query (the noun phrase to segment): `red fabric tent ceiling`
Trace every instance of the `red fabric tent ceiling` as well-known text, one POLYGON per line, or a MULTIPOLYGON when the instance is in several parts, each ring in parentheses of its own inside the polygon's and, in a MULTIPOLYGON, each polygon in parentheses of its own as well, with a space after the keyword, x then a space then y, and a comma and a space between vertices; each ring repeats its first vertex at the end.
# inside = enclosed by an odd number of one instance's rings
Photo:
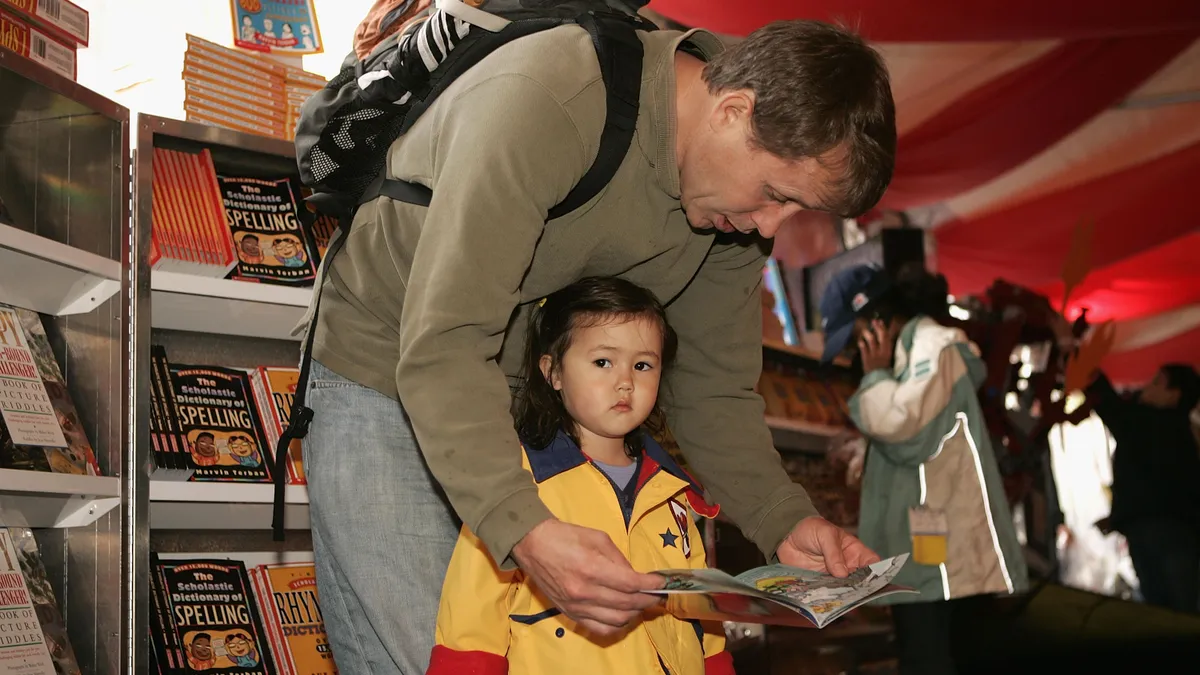
POLYGON ((899 138, 895 175, 882 206, 901 210, 941 201, 995 178, 1029 159, 1124 97, 1193 42, 1190 33, 1113 39, 1092 39, 1065 43, 1029 64, 996 79, 962 97, 934 117, 899 138))
POLYGON ((1200 30, 1200 3, 1195 0, 1152 0, 1148 1, 1102 0, 1074 3, 1037 0, 976 0, 967 4, 954 0, 922 0, 918 3, 879 0, 653 0, 649 8, 686 26, 701 26, 730 35, 745 35, 768 22, 781 19, 810 18, 841 22, 855 27, 870 40, 884 42, 999 41, 1050 38, 1077 39, 1200 30))

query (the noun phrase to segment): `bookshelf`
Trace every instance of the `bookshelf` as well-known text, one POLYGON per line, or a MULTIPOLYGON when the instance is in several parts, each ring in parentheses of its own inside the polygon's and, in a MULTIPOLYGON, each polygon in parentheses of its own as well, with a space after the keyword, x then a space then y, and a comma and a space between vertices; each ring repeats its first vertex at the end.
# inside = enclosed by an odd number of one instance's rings
MULTIPOLYGON (((146 269, 149 285, 150 344, 163 344, 171 362, 244 368, 260 366, 295 366, 299 356, 298 338, 290 332, 303 319, 311 294, 310 287, 291 287, 146 269)), ((159 542, 169 535, 172 550, 221 558, 230 551, 273 550, 279 546, 271 540, 272 484, 226 483, 152 480, 147 482, 150 539, 159 542)), ((152 149, 157 148, 191 152, 209 149, 218 171, 263 178, 296 174, 294 146, 288 142, 195 123, 140 114, 137 121, 134 182, 136 186, 135 215, 147 235, 151 230, 151 199, 153 180, 152 149)), ((308 501, 306 486, 289 485, 285 493, 285 512, 288 530, 307 530, 309 526, 308 501)), ((308 540, 297 531, 285 544, 308 540)), ((149 462, 148 438, 141 450, 144 461, 149 462)), ((140 266, 148 268, 146 248, 140 257, 140 266)), ((143 397, 149 399, 148 382, 143 397)))
POLYGON ((203 277, 156 270, 151 277, 151 301, 156 308, 151 322, 155 328, 250 337, 299 341, 299 336, 291 336, 291 329, 303 319, 311 296, 311 289, 203 277))
POLYGON ((73 82, 0 47, 0 161, 0 194, 14 225, 0 227, 0 302, 38 311, 81 424, 94 450, 102 477, 8 470, 0 471, 0 524, 32 528, 80 667, 89 675, 145 672, 145 657, 134 628, 145 628, 143 606, 136 595, 147 577, 136 552, 145 550, 146 541, 134 439, 139 417, 132 388, 138 371, 139 324, 142 308, 137 275, 131 264, 139 248, 130 217, 129 113, 126 109, 73 82))

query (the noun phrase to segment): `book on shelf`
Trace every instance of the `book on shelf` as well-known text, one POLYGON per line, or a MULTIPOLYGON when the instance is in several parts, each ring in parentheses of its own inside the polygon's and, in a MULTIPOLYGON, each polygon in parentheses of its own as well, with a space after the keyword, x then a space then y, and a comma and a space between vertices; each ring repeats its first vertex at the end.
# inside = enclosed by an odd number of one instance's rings
POLYGON ((776 564, 755 568, 734 576, 713 568, 669 570, 657 572, 666 577, 665 588, 647 592, 667 596, 666 610, 680 618, 823 628, 854 610, 878 598, 897 593, 916 593, 914 589, 890 583, 909 559, 906 553, 859 569, 842 578, 826 574, 776 564))
MULTIPOLYGON (((266 435, 268 445, 272 450, 277 451, 279 441, 290 420, 291 410, 299 380, 300 372, 298 368, 260 366, 253 371, 251 376, 254 395, 266 435)), ((302 439, 293 439, 289 445, 287 465, 289 484, 306 484, 303 466, 302 449, 302 439)))
POLYGON ((768 359, 764 362, 757 389, 764 400, 767 415, 776 418, 802 421, 830 427, 844 427, 850 423, 848 412, 848 400, 857 388, 846 373, 830 374, 803 369, 768 359))
POLYGON ((277 673, 276 662, 258 607, 246 567, 242 561, 213 559, 162 560, 151 554, 151 652, 159 673, 166 675, 181 675, 198 671, 211 671, 216 673, 257 675, 277 673))
POLYGON ((311 286, 316 278, 316 266, 308 235, 299 218, 296 199, 291 178, 269 179, 218 176, 229 231, 239 259, 231 277, 239 280, 264 281, 280 284, 311 286))
MULTIPOLYGON (((151 345, 151 477, 157 480, 190 480, 200 482, 271 482, 274 452, 280 436, 288 423, 300 371, 291 367, 262 366, 248 369, 171 363, 163 345, 151 345)), ((301 445, 298 439, 292 443, 286 464, 288 484, 305 484, 301 445)))
POLYGON ((336 675, 338 671, 333 658, 321 612, 314 565, 310 563, 277 563, 257 566, 249 570, 262 617, 277 663, 280 675, 336 675))
POLYGON ((3 609, 3 618, 0 622, 0 672, 27 675, 79 675, 81 671, 66 632, 65 624, 31 530, 27 528, 0 527, 0 605, 3 609))
POLYGON ((185 110, 186 120, 287 141, 294 140, 294 132, 302 103, 326 84, 325 77, 285 65, 263 54, 245 52, 226 47, 188 34, 182 76, 185 86, 185 110))
POLYGON ((30 470, 81 475, 101 475, 98 464, 38 313, 0 303, 0 468, 30 470))
POLYGON ((153 152, 151 251, 148 264, 154 269, 212 278, 225 278, 248 282, 312 287, 320 260, 337 223, 318 214, 296 196, 307 194, 299 188, 296 176, 252 177, 222 175, 209 149, 192 152, 156 147, 153 152))
POLYGON ((197 154, 154 147, 153 155, 151 252, 149 262, 152 269, 212 277, 225 277, 236 265, 238 260, 227 230, 224 210, 211 153, 205 148, 197 154))
POLYGON ((76 47, 72 44, 55 37, 25 16, 7 10, 12 7, 11 0, 0 0, 0 34, 3 38, 0 45, 12 51, 21 57, 74 81, 77 73, 77 60, 76 47))
POLYGON ((45 31, 63 44, 68 46, 73 50, 79 47, 89 47, 90 20, 89 13, 83 8, 69 0, 0 0, 0 6, 10 8, 21 18, 37 28, 45 31))
POLYGON ((194 481, 251 482, 271 483, 271 451, 267 446, 255 405, 249 375, 245 370, 205 365, 171 364, 169 368, 172 388, 179 416, 179 435, 188 451, 185 455, 194 481))

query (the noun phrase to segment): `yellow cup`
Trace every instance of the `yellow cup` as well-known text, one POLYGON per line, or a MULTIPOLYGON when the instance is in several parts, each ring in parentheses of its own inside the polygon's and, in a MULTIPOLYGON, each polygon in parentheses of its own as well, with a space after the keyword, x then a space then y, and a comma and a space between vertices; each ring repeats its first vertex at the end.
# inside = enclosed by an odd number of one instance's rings
POLYGON ((912 560, 918 564, 929 565, 939 565, 947 561, 947 536, 939 534, 932 535, 912 535, 913 547, 912 560))

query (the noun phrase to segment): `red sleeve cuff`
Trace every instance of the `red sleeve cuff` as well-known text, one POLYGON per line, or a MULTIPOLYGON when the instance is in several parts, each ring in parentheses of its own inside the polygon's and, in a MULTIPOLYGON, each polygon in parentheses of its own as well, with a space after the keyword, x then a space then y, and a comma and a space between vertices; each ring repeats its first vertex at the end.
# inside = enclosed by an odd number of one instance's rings
MULTIPOLYGON (((507 675, 508 671, 507 659, 503 656, 483 651, 457 651, 441 645, 436 645, 432 650, 430 666, 425 675, 507 675)), ((727 672, 732 675, 733 670, 724 671, 715 671, 723 674, 727 672)))
POLYGON ((705 659, 705 675, 736 675, 734 667, 734 662, 731 653, 724 650, 716 654, 710 656, 705 659))

